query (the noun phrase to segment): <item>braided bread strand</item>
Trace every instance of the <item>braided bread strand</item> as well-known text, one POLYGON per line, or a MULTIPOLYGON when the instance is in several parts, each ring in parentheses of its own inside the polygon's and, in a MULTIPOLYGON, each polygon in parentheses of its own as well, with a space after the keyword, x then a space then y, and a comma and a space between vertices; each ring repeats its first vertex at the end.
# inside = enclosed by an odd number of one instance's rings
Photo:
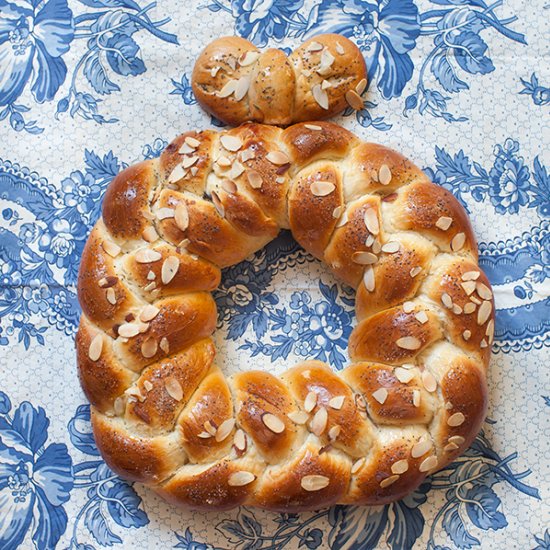
POLYGON ((344 503, 375 505, 397 500, 417 488, 426 476, 449 463, 471 444, 486 413, 486 374, 494 328, 494 304, 489 282, 477 264, 476 242, 466 213, 455 198, 397 152, 377 144, 365 143, 335 123, 315 122, 281 128, 252 124, 225 131, 186 132, 171 143, 159 157, 124 169, 111 183, 103 201, 103 215, 88 239, 80 267, 78 293, 83 312, 76 342, 80 381, 92 407, 92 422, 97 445, 108 465, 122 477, 147 484, 170 501, 192 508, 224 509, 243 504, 283 511, 297 511, 344 503), (241 261, 275 237, 281 228, 289 228, 302 247, 326 263, 336 276, 357 289, 356 306, 358 322, 349 339, 351 366, 337 374, 321 361, 307 361, 278 376, 251 370, 226 378, 215 364, 215 349, 210 337, 216 326, 216 306, 211 293, 220 283, 220 269, 241 261))
POLYGON ((237 125, 250 121, 278 125, 288 125, 295 122, 328 118, 342 112, 348 105, 357 110, 364 108, 361 96, 367 85, 367 73, 364 59, 358 47, 346 37, 336 34, 321 34, 305 42, 288 56, 279 49, 258 50, 250 41, 236 36, 224 37, 213 41, 205 48, 196 61, 191 80, 194 95, 202 107, 227 124, 237 125))

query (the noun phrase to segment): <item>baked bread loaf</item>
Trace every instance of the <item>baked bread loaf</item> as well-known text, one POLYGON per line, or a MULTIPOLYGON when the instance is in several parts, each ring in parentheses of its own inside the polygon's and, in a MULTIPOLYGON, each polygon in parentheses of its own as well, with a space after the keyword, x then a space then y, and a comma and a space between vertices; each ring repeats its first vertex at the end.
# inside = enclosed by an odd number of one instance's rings
POLYGON ((202 107, 227 124, 237 125, 250 121, 279 125, 288 125, 296 122, 328 118, 342 112, 348 105, 358 110, 363 108, 362 94, 367 85, 367 74, 363 56, 355 44, 345 37, 337 34, 321 34, 305 42, 288 57, 280 49, 268 49, 262 53, 249 41, 236 36, 220 38, 209 44, 200 55, 194 67, 191 83, 196 98, 202 107))
POLYGON ((102 215, 86 243, 80 267, 78 293, 83 312, 76 341, 80 381, 91 404, 91 418, 97 445, 109 467, 126 479, 146 483, 170 501, 192 508, 224 509, 243 504, 281 511, 316 509, 336 503, 378 505, 401 498, 418 487, 426 476, 449 463, 470 445, 485 417, 487 396, 486 375, 494 329, 494 303, 489 281, 478 266, 476 241, 465 210, 448 191, 430 182, 424 173, 399 153, 378 144, 364 142, 333 123, 313 122, 282 128, 252 124, 224 131, 187 132, 173 141, 159 157, 124 169, 111 183, 104 198, 102 215), (241 261, 275 237, 281 228, 288 228, 305 249, 325 262, 338 278, 357 289, 356 304, 357 322, 349 341, 350 366, 338 374, 321 361, 306 361, 278 377, 255 369, 226 378, 216 364, 212 334, 216 326, 216 305, 210 293, 220 284, 220 269, 241 261))

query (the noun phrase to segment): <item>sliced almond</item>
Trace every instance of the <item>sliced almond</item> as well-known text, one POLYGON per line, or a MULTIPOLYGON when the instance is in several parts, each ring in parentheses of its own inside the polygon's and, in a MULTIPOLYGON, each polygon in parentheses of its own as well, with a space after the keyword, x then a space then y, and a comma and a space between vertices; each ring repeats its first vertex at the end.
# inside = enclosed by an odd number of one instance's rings
POLYGON ((315 131, 321 131, 322 129, 322 127, 317 125, 307 123, 303 125, 309 129, 315 131))
POLYGON ((156 230, 153 226, 147 226, 142 233, 142 236, 144 240, 150 243, 152 243, 158 240, 159 236, 156 230))
POLYGON ((140 327, 135 323, 122 323, 118 328, 118 335, 123 338, 131 338, 135 336, 140 333, 140 327))
POLYGON ((153 263, 160 260, 162 257, 161 253, 153 249, 144 248, 137 251, 135 255, 135 259, 137 263, 153 263))
POLYGON ((150 358, 154 356, 157 352, 158 348, 158 342, 153 338, 148 338, 143 341, 141 348, 141 352, 144 358, 150 358))
POLYGON ((457 412, 450 416, 447 420, 447 424, 452 427, 457 427, 463 424, 465 420, 465 417, 463 413, 459 412, 457 412))
POLYGON ((466 240, 466 236, 464 232, 460 232, 455 235, 451 241, 451 250, 456 252, 462 249, 464 245, 466 240))
POLYGON ((448 438, 448 442, 450 443, 454 443, 457 445, 461 445, 465 442, 465 438, 461 436, 456 435, 448 438))
POLYGON ((304 407, 305 411, 309 413, 310 412, 315 408, 317 401, 317 394, 314 392, 309 391, 304 401, 304 407))
POLYGON ((486 300, 491 300, 493 296, 491 289, 483 283, 481 282, 477 282, 476 285, 476 289, 477 293, 481 299, 486 300))
POLYGON ((198 433, 198 437, 202 439, 208 439, 213 437, 212 434, 209 433, 205 431, 198 433))
POLYGON ((180 263, 180 259, 175 256, 170 256, 165 259, 162 265, 161 272, 161 279, 163 284, 166 285, 172 281, 179 269, 180 263))
POLYGON ((250 75, 244 75, 238 79, 235 88, 234 96, 237 101, 241 101, 248 93, 250 86, 251 79, 250 75))
POLYGON ((394 372, 395 377, 402 383, 406 384, 412 380, 415 376, 414 372, 411 371, 401 367, 397 367, 394 372))
POLYGON ((471 280, 470 280, 460 283, 460 284, 466 294, 469 296, 475 291, 476 287, 476 282, 471 280))
POLYGON ((370 265, 374 264, 379 261, 377 256, 371 252, 365 251, 359 251, 352 254, 352 261, 358 264, 363 265, 370 265))
POLYGON ((209 420, 207 420, 203 425, 205 429, 210 435, 215 436, 217 431, 217 426, 215 426, 213 422, 209 420))
POLYGON ((184 141, 188 146, 194 149, 195 149, 200 146, 201 142, 195 138, 191 136, 187 136, 184 141))
POLYGON ((419 390, 413 390, 413 406, 416 407, 420 407, 421 399, 421 394, 419 390))
POLYGON ((364 221, 365 225, 370 233, 374 235, 378 235, 380 230, 377 212, 373 207, 370 207, 365 210, 364 217, 364 221))
POLYGON ((183 168, 185 169, 189 168, 198 162, 199 158, 199 156, 193 155, 194 156, 190 156, 183 158, 182 163, 183 168))
POLYGON ((245 451, 247 446, 247 439, 246 435, 242 429, 238 429, 235 434, 234 439, 234 444, 236 448, 240 451, 245 451))
POLYGON ((444 447, 444 451, 447 452, 451 452, 458 449, 459 447, 457 444, 453 443, 449 443, 444 447))
POLYGON ((373 267, 369 265, 365 269, 363 276, 363 283, 367 291, 372 292, 374 291, 375 287, 375 278, 374 271, 373 267))
POLYGON ((381 248, 382 252, 389 253, 395 253, 399 251, 400 249, 400 243, 396 241, 392 241, 385 243, 381 248))
POLYGON ((424 455, 432 449, 433 445, 432 441, 429 439, 424 439, 416 443, 415 443, 411 449, 411 456, 414 458, 418 458, 424 455))
POLYGON ((392 464, 391 469, 392 473, 395 474, 400 475, 408 471, 409 465, 408 461, 406 459, 402 459, 392 464))
POLYGON ((392 475, 382 480, 379 485, 383 489, 388 487, 394 483, 398 480, 400 476, 398 475, 392 475))
POLYGON ((240 162, 236 161, 234 161, 232 165, 231 169, 228 174, 228 177, 233 180, 238 178, 245 170, 245 168, 240 162))
POLYGON ((245 486, 253 482, 257 478, 253 473, 246 471, 238 471, 231 474, 228 478, 228 485, 231 486, 238 487, 245 486))
POLYGON ((236 136, 228 134, 223 134, 220 138, 220 142, 223 147, 227 150, 233 152, 240 150, 243 144, 240 138, 236 136))
POLYGON ((217 93, 218 97, 222 98, 226 98, 233 94, 235 92, 237 85, 237 80, 231 79, 230 78, 225 84, 217 93))
POLYGON ((472 303, 474 302, 469 302, 464 305, 463 312, 466 314, 470 314, 474 312, 476 308, 476 304, 472 303))
POLYGON ((112 305, 115 305, 117 301, 115 289, 113 288, 107 288, 106 293, 106 298, 108 302, 112 305))
POLYGON ((467 341, 470 339, 472 334, 470 330, 464 330, 462 334, 464 340, 467 341))
POLYGON ((157 219, 163 221, 161 220, 172 218, 175 216, 175 212, 173 208, 164 207, 157 209, 156 215, 157 219))
POLYGON ((174 168, 170 174, 168 178, 168 183, 175 183, 185 177, 185 172, 184 168, 181 164, 177 164, 174 168))
POLYGON ((221 186, 224 191, 230 194, 235 194, 237 190, 237 187, 234 181, 226 179, 222 181, 221 186))
POLYGON ((433 469, 437 467, 438 461, 436 456, 430 456, 423 460, 419 466, 419 471, 422 472, 426 472, 433 469))
POLYGON ((306 423, 309 418, 309 414, 304 411, 293 411, 287 414, 290 420, 296 424, 302 425, 306 423))
POLYGON ((326 488, 330 484, 330 480, 328 477, 321 475, 308 475, 301 478, 301 487, 308 492, 312 492, 320 490, 326 488))
POLYGON ((319 66, 316 72, 321 75, 325 75, 329 72, 331 67, 335 60, 334 56, 332 54, 328 48, 324 48, 322 51, 319 66))
POLYGON ((425 370, 424 370, 422 374, 422 381, 425 388, 428 392, 432 393, 436 391, 437 387, 437 382, 434 376, 429 371, 425 370))
POLYGON ((179 202, 176 207, 174 211, 174 220, 178 228, 182 231, 186 231, 189 225, 189 214, 187 204, 184 202, 179 202))
POLYGON ((216 164, 224 168, 231 166, 232 162, 227 156, 223 155, 216 160, 216 164))
POLYGON ((285 152, 276 150, 275 151, 271 151, 266 155, 266 159, 273 164, 278 165, 283 165, 287 164, 291 161, 285 152))
POLYGON ((177 401, 181 401, 183 398, 183 391, 181 385, 175 377, 171 376, 165 380, 165 388, 170 397, 171 397, 177 401))
POLYGON ((358 111, 362 110, 364 107, 364 102, 360 95, 354 90, 350 89, 345 93, 345 98, 349 106, 358 111))
POLYGON ((323 197, 328 195, 332 193, 335 189, 334 183, 326 181, 322 181, 316 180, 311 184, 310 189, 312 194, 319 197, 323 197))
POLYGON ((220 217, 224 218, 225 214, 225 209, 218 195, 215 191, 212 191, 211 196, 213 204, 220 217))
POLYGON ((478 271, 469 271, 464 273, 463 272, 462 277, 461 277, 463 281, 474 281, 478 279, 480 277, 481 273, 478 271))
POLYGON ((414 266, 416 267, 411 268, 410 273, 411 278, 415 278, 422 270, 423 269, 419 266, 414 266))
POLYGON ((162 351, 167 354, 169 353, 169 342, 167 338, 166 337, 162 337, 160 341, 160 344, 159 344, 162 351))
POLYGON ((308 45, 309 46, 305 49, 310 52, 314 52, 323 50, 323 45, 318 42, 314 41, 313 41, 308 45))
POLYGON ((481 326, 488 320, 491 315, 492 309, 492 303, 489 301, 483 301, 478 310, 477 315, 477 324, 481 326))
POLYGON ((124 412, 125 411, 126 401, 124 397, 123 397, 118 396, 114 401, 113 405, 114 411, 117 416, 121 416, 124 412))
POLYGON ((362 95, 365 90, 367 86, 367 80, 364 78, 360 80, 356 86, 355 91, 358 93, 356 94, 362 95))
POLYGON ((116 244, 110 241, 103 241, 102 243, 102 247, 105 251, 106 253, 112 257, 116 257, 121 252, 121 248, 116 244))
POLYGON ((441 296, 441 301, 446 308, 451 309, 452 309, 453 305, 453 302, 451 297, 448 293, 444 292, 443 292, 441 296))
POLYGON ((342 46, 339 42, 336 42, 335 48, 337 52, 339 55, 343 55, 345 52, 344 48, 342 46))
POLYGON ((443 216, 439 217, 435 224, 437 228, 441 229, 441 230, 445 231, 449 229, 453 221, 454 220, 450 217, 446 216, 443 216))
POLYGON ((378 402, 383 405, 385 402, 388 396, 388 392, 386 388, 379 388, 379 389, 375 391, 372 393, 372 397, 378 402))
POLYGON ((140 321, 145 323, 149 322, 155 318, 161 310, 159 308, 151 304, 147 304, 141 311, 139 317, 140 321))
POLYGON ((340 395, 342 396, 336 396, 330 399, 328 403, 329 407, 330 407, 336 410, 340 410, 341 409, 343 405, 345 400, 345 396, 340 395))
POLYGON ((320 407, 315 414, 312 419, 310 423, 310 428, 313 433, 318 436, 322 435, 325 430, 327 426, 328 418, 328 412, 324 407, 320 407))
POLYGON ((322 109, 327 110, 329 109, 329 101, 327 92, 318 84, 317 84, 312 87, 312 93, 313 97, 317 103, 322 109))
POLYGON ((415 313, 415 317, 419 323, 424 324, 428 322, 429 318, 426 312, 427 311, 422 310, 415 313))
POLYGON ((331 441, 335 441, 337 439, 341 432, 341 426, 337 425, 335 425, 330 428, 328 432, 328 436, 331 441))
POLYGON ((275 433, 282 433, 285 429, 285 425, 283 421, 278 417, 270 413, 264 413, 262 416, 262 420, 265 426, 270 430, 275 433))
POLYGON ((215 78, 221 68, 220 66, 216 66, 210 69, 210 74, 212 78, 215 78))
POLYGON ((421 342, 418 338, 411 336, 400 337, 396 342, 396 345, 402 349, 411 350, 418 350, 421 346, 421 342))
POLYGON ((261 188, 263 181, 262 177, 260 173, 254 170, 248 170, 246 175, 249 183, 252 188, 257 189, 261 188))
POLYGON ((252 51, 252 50, 245 53, 239 58, 238 62, 242 67, 248 66, 256 62, 260 56, 260 52, 258 51, 252 51))
POLYGON ((392 174, 390 169, 388 165, 384 164, 382 164, 379 169, 378 174, 378 179, 381 184, 385 186, 390 184, 392 178, 392 174))
POLYGON ((229 418, 223 422, 218 428, 215 435, 215 440, 218 442, 224 441, 228 437, 232 431, 235 425, 235 418, 229 418))
POLYGON ((97 361, 100 357, 102 352, 103 346, 103 338, 102 334, 97 334, 91 341, 88 351, 88 356, 91 361, 97 361))

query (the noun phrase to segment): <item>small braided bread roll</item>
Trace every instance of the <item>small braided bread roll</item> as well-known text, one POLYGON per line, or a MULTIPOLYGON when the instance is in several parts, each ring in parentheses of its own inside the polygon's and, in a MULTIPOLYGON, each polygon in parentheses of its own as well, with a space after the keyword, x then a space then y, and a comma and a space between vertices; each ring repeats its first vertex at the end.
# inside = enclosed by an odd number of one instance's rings
POLYGON ((111 183, 103 201, 103 213, 84 247, 77 289, 83 312, 76 342, 80 380, 92 407, 92 422, 97 445, 109 467, 128 480, 143 482, 171 501, 191 508, 224 509, 244 504, 282 511, 316 509, 337 503, 376 505, 399 499, 416 489, 426 476, 449 463, 470 445, 486 414, 486 372, 494 330, 494 304, 489 282, 477 263, 476 241, 464 209, 448 191, 430 182, 425 174, 399 153, 377 144, 364 142, 333 123, 315 122, 285 128, 250 124, 226 131, 187 132, 171 143, 159 157, 124 169, 111 183), (320 361, 306 361, 278 376, 260 371, 242 372, 227 379, 216 365, 212 334, 216 326, 216 305, 210 293, 220 284, 220 269, 241 261, 274 238, 281 228, 289 228, 300 245, 325 262, 338 278, 357 289, 356 308, 358 322, 348 342, 352 365, 338 374, 320 361))
POLYGON ((348 105, 357 110, 363 109, 362 94, 367 84, 367 73, 363 56, 355 44, 345 37, 337 34, 323 34, 306 41, 288 57, 280 49, 268 49, 262 53, 250 41, 234 36, 217 39, 208 45, 199 56, 194 67, 191 83, 196 98, 203 108, 227 124, 237 125, 250 121, 279 125, 288 125, 296 122, 328 118, 342 112, 348 105))

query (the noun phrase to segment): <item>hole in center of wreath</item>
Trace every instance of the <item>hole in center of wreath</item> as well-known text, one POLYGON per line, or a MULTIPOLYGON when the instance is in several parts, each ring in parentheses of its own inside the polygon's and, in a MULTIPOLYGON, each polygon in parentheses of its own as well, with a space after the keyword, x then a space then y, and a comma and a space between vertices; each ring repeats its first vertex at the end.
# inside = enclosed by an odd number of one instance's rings
POLYGON ((298 245, 289 232, 285 231, 250 258, 223 271, 221 285, 214 295, 218 306, 218 326, 214 338, 218 352, 216 362, 226 375, 260 368, 276 375, 305 360, 318 359, 327 363, 335 370, 339 370, 348 364, 348 340, 356 321, 354 312, 355 290, 338 282, 323 263, 314 258, 298 245))

